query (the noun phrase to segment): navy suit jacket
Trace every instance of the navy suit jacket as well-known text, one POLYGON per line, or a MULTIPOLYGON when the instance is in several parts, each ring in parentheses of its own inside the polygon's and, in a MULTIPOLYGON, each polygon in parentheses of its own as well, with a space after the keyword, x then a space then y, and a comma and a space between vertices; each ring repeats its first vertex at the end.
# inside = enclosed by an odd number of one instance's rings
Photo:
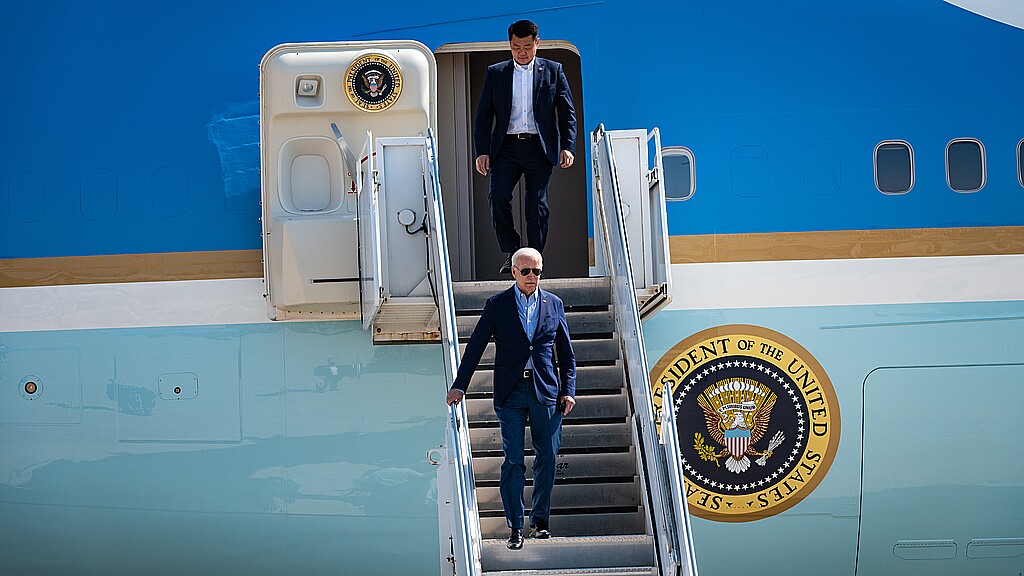
MULTIPOLYGON (((576 118, 572 96, 562 65, 557 62, 537 57, 534 73, 533 102, 533 112, 545 154, 553 166, 558 164, 559 150, 568 150, 575 154, 576 136, 576 118)), ((510 59, 488 67, 474 125, 474 140, 477 156, 488 154, 492 164, 498 155, 509 126, 511 114, 514 61, 510 59)))
POLYGON ((489 298, 465 350, 453 388, 466 392, 471 378, 491 337, 495 339, 494 404, 500 406, 508 397, 517 381, 521 379, 527 360, 532 357, 534 366, 533 379, 538 398, 545 405, 556 405, 561 395, 575 397, 576 362, 572 348, 562 301, 557 296, 539 288, 539 307, 536 332, 531 344, 520 321, 514 286, 489 298))

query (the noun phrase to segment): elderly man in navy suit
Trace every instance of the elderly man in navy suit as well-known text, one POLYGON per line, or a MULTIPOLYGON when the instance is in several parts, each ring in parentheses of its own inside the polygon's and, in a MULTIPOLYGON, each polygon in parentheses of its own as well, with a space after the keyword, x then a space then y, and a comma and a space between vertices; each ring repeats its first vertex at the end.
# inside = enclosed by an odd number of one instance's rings
POLYGON ((489 200, 493 224, 500 247, 508 255, 499 273, 510 273, 512 255, 521 245, 521 238, 514 225, 511 206, 512 194, 521 177, 525 175, 527 245, 542 253, 546 242, 549 214, 547 199, 549 182, 554 164, 566 169, 573 165, 576 140, 576 117, 571 92, 561 64, 535 56, 539 42, 537 25, 528 20, 514 22, 507 30, 513 58, 490 66, 487 71, 474 125, 474 141, 477 154, 475 161, 476 171, 485 176, 491 174, 489 200))
POLYGON ((560 445, 562 416, 568 414, 574 406, 576 364, 562 301, 556 296, 539 288, 543 259, 538 251, 527 247, 514 252, 512 272, 516 285, 489 298, 466 348, 455 380, 445 399, 449 405, 461 402, 483 352, 493 335, 495 343, 493 404, 499 422, 505 458, 501 468, 500 491, 507 522, 511 532, 507 545, 511 550, 523 547, 524 517, 523 493, 526 467, 524 458, 525 426, 529 418, 535 456, 531 524, 536 538, 549 538, 550 499, 555 477, 555 459, 560 445))

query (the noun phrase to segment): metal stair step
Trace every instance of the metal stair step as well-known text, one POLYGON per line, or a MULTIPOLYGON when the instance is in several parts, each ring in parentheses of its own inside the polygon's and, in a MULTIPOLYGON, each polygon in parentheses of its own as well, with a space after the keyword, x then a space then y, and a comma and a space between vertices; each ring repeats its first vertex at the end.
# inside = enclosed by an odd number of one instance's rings
MULTIPOLYGON (((647 529, 645 508, 640 507, 636 511, 624 512, 606 512, 591 514, 560 514, 558 509, 553 509, 549 522, 553 534, 557 536, 606 536, 644 533, 647 529)), ((508 538, 509 531, 504 515, 480 518, 481 534, 483 538, 508 538)))
MULTIPOLYGON (((592 334, 608 334, 614 332, 614 319, 612 310, 604 310, 582 311, 566 311, 566 318, 570 334, 573 339, 592 334)), ((457 315, 458 334, 459 340, 467 340, 471 335, 480 317, 479 313, 472 315, 457 315)))
POLYGON ((656 561, 653 536, 638 534, 632 535, 575 537, 556 537, 544 540, 529 539, 522 550, 508 550, 505 539, 487 539, 482 542, 481 567, 486 572, 502 571, 590 569, 653 566, 656 561))
MULTIPOLYGON (((553 489, 551 499, 553 509, 572 510, 607 508, 638 507, 641 501, 641 490, 639 477, 635 476, 628 482, 617 482, 574 484, 556 484, 553 489)), ((499 487, 481 487, 476 490, 479 509, 483 512, 504 512, 499 487)), ((532 502, 533 486, 526 486, 522 499, 527 503, 532 502)))
MULTIPOLYGON (((632 445, 632 437, 629 423, 574 424, 570 421, 562 426, 561 451, 576 449, 602 449, 615 448, 626 449, 632 445)), ((483 452, 500 452, 502 448, 500 430, 496 427, 475 427, 470 429, 470 445, 474 455, 483 452)), ((527 426, 525 443, 527 454, 532 453, 532 436, 527 426)))
POLYGON ((484 572, 484 576, 655 576, 659 574, 657 568, 650 566, 638 566, 632 567, 588 568, 574 568, 543 570, 511 570, 489 571, 484 572))
MULTIPOLYGON (((582 306, 608 306, 611 302, 610 280, 606 277, 590 278, 545 279, 540 283, 541 288, 557 295, 567 309, 582 306)), ((454 282, 453 287, 456 309, 458 313, 481 310, 489 297, 512 286, 513 282, 511 280, 490 281, 454 282)))
MULTIPOLYGON (((631 446, 628 452, 573 454, 559 454, 556 459, 556 481, 586 478, 615 478, 630 477, 637 474, 637 463, 635 451, 631 446)), ((496 485, 500 478, 500 470, 504 456, 478 456, 473 459, 474 476, 478 486, 483 483, 491 482, 496 485)), ((531 455, 526 458, 526 472, 527 482, 532 482, 532 468, 534 457, 531 455)))
MULTIPOLYGON (((614 365, 601 365, 577 366, 576 388, 578 393, 596 390, 611 390, 624 388, 625 378, 621 360, 617 360, 614 365)), ((472 377, 468 391, 470 396, 489 395, 493 392, 493 370, 477 370, 472 377)))
MULTIPOLYGON (((619 359, 619 345, 618 336, 614 334, 613 338, 589 339, 580 339, 572 342, 573 351, 576 358, 577 364, 592 363, 605 363, 609 364, 619 359)), ((494 366, 495 344, 491 341, 485 348, 477 368, 488 368, 494 366)), ((460 343, 459 347, 460 357, 465 353, 466 343, 460 343)))
MULTIPOLYGON (((570 414, 564 417, 563 422, 586 419, 619 419, 624 421, 628 419, 630 415, 629 403, 624 390, 620 390, 618 394, 604 395, 581 395, 577 394, 575 407, 570 414)), ((498 421, 491 398, 471 398, 466 400, 467 417, 471 424, 488 422, 496 424, 498 421)))

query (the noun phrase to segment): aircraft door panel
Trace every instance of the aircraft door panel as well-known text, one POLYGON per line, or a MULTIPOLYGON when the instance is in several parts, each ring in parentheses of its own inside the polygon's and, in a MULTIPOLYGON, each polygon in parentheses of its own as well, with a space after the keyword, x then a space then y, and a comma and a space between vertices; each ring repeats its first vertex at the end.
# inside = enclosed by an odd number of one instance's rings
MULTIPOLYGON (((595 177, 606 183, 606 192, 618 194, 619 206, 629 259, 630 272, 637 295, 641 319, 645 319, 668 304, 671 292, 670 260, 662 152, 658 128, 649 133, 645 130, 604 130, 602 126, 592 134, 595 139, 595 177), (654 161, 653 170, 648 163, 652 157, 654 161)), ((595 264, 599 274, 604 271, 607 265, 602 242, 595 242, 595 264)), ((594 205, 595 238, 603 239, 602 221, 594 205)))
POLYGON ((862 499, 861 524, 857 566, 859 574, 1018 574, 1024 549, 1019 517, 1024 503, 1024 422, 1016 415, 1024 401, 1024 365, 884 368, 872 372, 865 382, 862 499))
POLYGON ((416 41, 354 42, 283 44, 268 51, 260 65, 260 142, 264 273, 268 318, 279 320, 294 318, 337 319, 361 318, 368 327, 381 303, 381 286, 387 286, 387 274, 380 272, 380 248, 387 235, 380 232, 381 219, 373 205, 381 181, 371 168, 365 175, 345 135, 358 147, 359 136, 371 130, 376 138, 420 137, 436 127, 436 67, 430 50, 416 41), (357 222, 357 210, 364 223, 357 222))

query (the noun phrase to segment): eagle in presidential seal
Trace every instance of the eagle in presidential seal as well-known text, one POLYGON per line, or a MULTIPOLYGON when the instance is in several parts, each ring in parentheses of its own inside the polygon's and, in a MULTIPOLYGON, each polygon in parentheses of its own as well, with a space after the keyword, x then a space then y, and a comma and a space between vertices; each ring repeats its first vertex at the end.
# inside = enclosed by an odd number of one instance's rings
POLYGON ((761 326, 731 325, 707 329, 681 341, 661 358, 650 374, 655 400, 660 411, 670 408, 674 411, 689 510, 704 519, 734 522, 755 520, 775 515, 797 504, 815 489, 827 473, 838 448, 840 432, 839 406, 833 387, 823 368, 808 351, 787 336, 761 326), (662 391, 668 388, 672 393, 673 406, 661 406, 662 391))
POLYGON ((724 449, 712 455, 716 458, 726 458, 725 467, 736 475, 749 469, 750 461, 747 456, 760 456, 758 463, 764 467, 768 459, 785 438, 783 431, 779 430, 765 451, 757 451, 753 446, 765 435, 769 426, 771 412, 776 400, 776 395, 764 385, 750 378, 721 381, 711 385, 698 396, 697 401, 704 413, 708 432, 713 440, 724 449))

